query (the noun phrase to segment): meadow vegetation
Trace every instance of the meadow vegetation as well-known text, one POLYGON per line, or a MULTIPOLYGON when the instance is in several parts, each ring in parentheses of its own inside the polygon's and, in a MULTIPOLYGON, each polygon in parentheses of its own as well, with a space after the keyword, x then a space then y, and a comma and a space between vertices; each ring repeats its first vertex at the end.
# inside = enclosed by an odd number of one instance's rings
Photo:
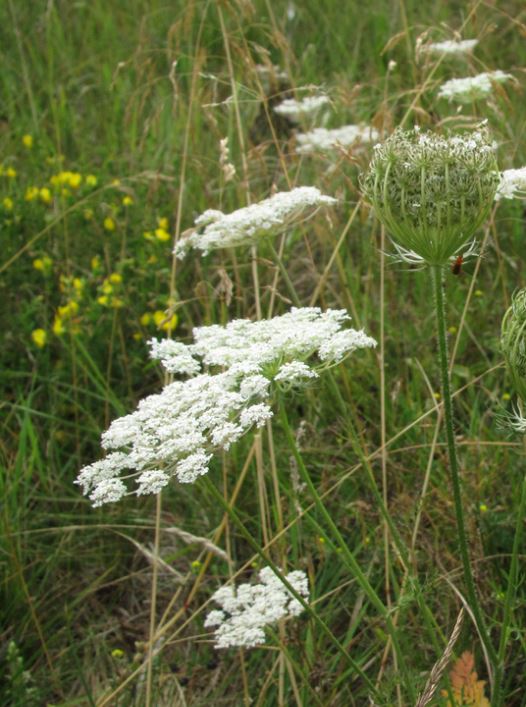
POLYGON ((323 2, 312 0, 94 0, 5 1, 0 4, 1 107, 0 112, 0 293, 1 359, 0 525, 1 705, 119 706, 210 705, 400 705, 526 705, 526 550, 523 539, 526 460, 523 433, 505 425, 516 396, 501 350, 501 322, 515 291, 526 285, 524 200, 495 200, 478 232, 476 252, 455 274, 444 264, 450 372, 467 549, 481 616, 474 615, 463 564, 450 471, 429 268, 391 258, 395 249, 361 189, 374 147, 398 127, 461 133, 487 121, 500 171, 526 166, 526 9, 518 0, 323 2), (209 472, 189 484, 172 479, 159 495, 133 495, 95 508, 74 482, 82 468, 101 458, 100 433, 172 379, 147 352, 151 337, 193 344, 193 328, 285 315, 293 306, 348 310, 352 327, 377 340, 300 385, 282 386, 271 395, 272 417, 211 458, 209 472), (311 186, 335 200, 252 244, 173 256, 175 243, 194 236, 195 219, 211 208, 227 213, 300 186, 311 186), (265 630, 265 643, 251 648, 218 648, 206 614, 217 607, 211 596, 223 585, 279 581, 270 567, 284 578, 298 605, 265 630), (457 103, 439 90, 446 81, 500 70, 509 76, 480 79, 473 101, 457 103), (308 148, 298 132, 362 125, 348 145, 317 133, 325 148, 308 148), (430 43, 463 38, 479 42, 460 56, 425 50, 430 43), (317 110, 294 118, 279 103, 324 95, 317 110))

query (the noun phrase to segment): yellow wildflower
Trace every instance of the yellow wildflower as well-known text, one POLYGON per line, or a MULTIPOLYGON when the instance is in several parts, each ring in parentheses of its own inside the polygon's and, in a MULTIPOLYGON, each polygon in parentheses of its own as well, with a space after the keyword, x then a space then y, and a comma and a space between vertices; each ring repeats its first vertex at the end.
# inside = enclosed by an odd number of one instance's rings
POLYGON ((122 658, 125 655, 123 650, 117 648, 112 650, 111 655, 113 658, 118 659, 122 658))
POLYGON ((433 396, 437 401, 441 399, 441 393, 439 392, 435 392, 434 391, 433 396))
POLYGON ((84 286, 84 282, 81 278, 75 277, 72 282, 74 290, 75 290, 77 295, 81 297, 84 286))
POLYGON ((135 332, 133 335, 133 339, 136 341, 141 341, 143 338, 142 334, 139 332, 135 332))
POLYGON ((108 278, 110 282, 114 284, 118 284, 122 283, 122 279, 123 279, 121 274, 115 272, 111 274, 110 274, 109 278, 108 278))
POLYGON ((46 187, 40 188, 39 195, 39 196, 42 202, 46 203, 47 204, 51 203, 52 199, 52 195, 50 189, 46 187))
POLYGON ((93 270, 97 270, 99 269, 101 265, 101 261, 99 256, 93 256, 91 260, 91 269, 93 270))
POLYGON ((54 320, 52 329, 54 334, 58 336, 62 335, 65 331, 65 327, 64 326, 63 321, 60 316, 56 315, 54 320))
POLYGON ((165 331, 170 332, 176 328, 178 319, 176 314, 173 314, 168 318, 165 312, 160 310, 154 311, 153 318, 155 323, 157 327, 165 331))
POLYGON ((33 139, 32 135, 28 134, 24 134, 22 138, 22 142, 24 146, 28 149, 31 149, 33 146, 33 139))
POLYGON ((10 211, 12 210, 14 205, 13 200, 9 197, 5 197, 2 202, 3 206, 6 211, 10 211))
POLYGON ((202 563, 198 560, 194 560, 193 562, 192 560, 191 566, 192 570, 196 573, 199 571, 202 565, 202 563))
POLYGON ((144 313, 140 318, 140 324, 143 326, 147 326, 151 323, 152 317, 150 313, 144 313))
POLYGON ((103 294, 108 295, 112 293, 113 291, 113 287, 111 283, 106 279, 103 283, 101 289, 103 293, 103 294))
POLYGON ((31 335, 32 340, 39 348, 43 348, 45 346, 47 339, 47 333, 43 328, 38 328, 33 331, 31 335))
POLYGON ((481 513, 485 513, 488 511, 488 507, 486 504, 482 503, 479 505, 479 509, 481 513))
POLYGON ((158 217, 157 220, 157 224, 159 228, 164 230, 168 230, 169 226, 169 222, 168 218, 164 217, 158 217))
POLYGON ((17 174, 16 170, 14 168, 10 167, 8 167, 5 171, 5 176, 7 176, 9 178, 16 178, 17 174))
POLYGON ((151 231, 147 231, 143 232, 143 237, 147 240, 151 240, 153 239, 153 235, 151 231))
POLYGON ((74 316, 78 311, 79 307, 78 303, 73 300, 71 300, 64 305, 58 307, 58 316, 61 318, 68 318, 74 316))
POLYGON ((92 174, 88 174, 90 175, 87 175, 85 181, 87 186, 93 187, 97 186, 98 180, 96 176, 92 174))
POLYGON ((68 172, 68 182, 69 186, 73 189, 77 189, 80 185, 82 181, 82 176, 81 174, 76 172, 74 173, 70 172, 69 174, 68 172))
POLYGON ((448 329, 448 333, 451 335, 453 335, 457 333, 457 327, 455 326, 450 326, 448 329))
POLYGON ((502 400, 505 401, 509 401, 511 399, 511 395, 508 393, 503 393, 502 396, 502 400))
POLYGON ((482 290, 478 289, 476 291, 475 289, 474 295, 478 297, 482 297, 484 293, 483 292, 482 290))
POLYGON ((127 195, 128 196, 123 197, 122 202, 122 203, 125 207, 133 205, 134 201, 132 197, 127 195))
POLYGON ((37 258, 33 260, 33 267, 37 270, 42 272, 46 272, 50 270, 52 266, 52 260, 47 255, 41 258, 37 258))
POLYGON ((169 233, 163 228, 157 228, 155 231, 155 237, 160 241, 164 242, 170 240, 171 237, 169 233))
POLYGON ((97 298, 97 302, 102 305, 105 306, 107 306, 109 302, 109 297, 106 295, 102 295, 97 298))
POLYGON ((39 196, 39 188, 35 186, 31 186, 26 189, 25 195, 24 197, 25 201, 31 201, 35 199, 39 196))
POLYGON ((103 224, 105 229, 110 232, 115 230, 116 229, 116 225, 114 219, 108 216, 104 220, 103 224))

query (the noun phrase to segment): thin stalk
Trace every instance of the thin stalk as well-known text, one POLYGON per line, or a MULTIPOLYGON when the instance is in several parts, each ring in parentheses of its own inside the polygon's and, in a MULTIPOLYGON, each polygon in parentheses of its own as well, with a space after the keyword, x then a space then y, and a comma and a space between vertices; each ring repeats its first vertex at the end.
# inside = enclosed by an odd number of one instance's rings
POLYGON ((156 625, 156 611, 158 579, 158 572, 160 548, 160 528, 161 510, 162 494, 158 493, 156 499, 155 533, 154 540, 153 571, 152 573, 151 596, 150 618, 149 635, 147 669, 146 694, 146 707, 150 707, 152 694, 153 670, 154 649, 156 625))
POLYGON ((302 306, 293 284, 289 276, 286 268, 281 257, 274 247, 270 239, 268 243, 274 259, 278 266, 288 290, 289 294, 294 305, 298 307, 302 306))
POLYGON ((500 707, 503 703, 501 695, 502 682, 504 675, 504 661, 506 649, 508 642, 508 630, 510 622, 513 604, 515 600, 517 587, 518 562, 519 550, 521 544, 524 521, 524 514, 526 510, 526 475, 522 483, 521 497, 519 505, 508 580, 508 585, 505 602, 504 614, 498 651, 498 662, 496 672, 493 694, 493 703, 496 707, 500 707))
POLYGON ((468 600, 471 608, 479 635, 494 669, 498 666, 497 654, 491 642, 477 597, 469 556, 465 527, 461 493, 461 485, 453 424, 453 413, 449 374, 445 306, 445 295, 443 285, 442 268, 436 265, 431 267, 434 290, 439 351, 439 361, 443 402, 444 406, 444 416, 451 482, 452 484, 458 539, 468 600))

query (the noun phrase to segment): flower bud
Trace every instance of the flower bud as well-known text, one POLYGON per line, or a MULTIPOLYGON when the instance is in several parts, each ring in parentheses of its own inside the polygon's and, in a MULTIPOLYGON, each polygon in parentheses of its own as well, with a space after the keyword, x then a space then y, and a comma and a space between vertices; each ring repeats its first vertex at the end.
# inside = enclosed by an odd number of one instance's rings
POLYGON ((522 289, 514 295, 512 302, 502 321, 501 346, 513 385, 520 399, 526 403, 526 289, 522 289))
POLYGON ((395 244, 431 265, 443 265, 463 249, 486 218, 491 207, 499 181, 499 173, 495 157, 495 147, 484 128, 466 134, 444 137, 416 129, 409 131, 396 130, 384 143, 377 145, 368 173, 362 179, 363 193, 373 206, 378 217, 388 230, 395 244))

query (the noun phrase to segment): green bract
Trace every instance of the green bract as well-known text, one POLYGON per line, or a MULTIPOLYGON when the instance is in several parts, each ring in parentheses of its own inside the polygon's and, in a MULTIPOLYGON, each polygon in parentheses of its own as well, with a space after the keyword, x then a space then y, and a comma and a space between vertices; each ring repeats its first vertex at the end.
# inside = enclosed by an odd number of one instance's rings
POLYGON ((501 345, 514 388, 522 401, 526 403, 526 288, 514 295, 511 305, 504 316, 502 324, 501 345))
POLYGON ((443 265, 465 247, 489 213, 499 181, 499 173, 495 157, 495 147, 485 129, 459 135, 444 137, 416 129, 409 131, 396 130, 384 143, 377 145, 368 172, 362 180, 363 192, 374 208, 378 217, 388 230, 395 244, 417 256, 430 265, 443 265))

